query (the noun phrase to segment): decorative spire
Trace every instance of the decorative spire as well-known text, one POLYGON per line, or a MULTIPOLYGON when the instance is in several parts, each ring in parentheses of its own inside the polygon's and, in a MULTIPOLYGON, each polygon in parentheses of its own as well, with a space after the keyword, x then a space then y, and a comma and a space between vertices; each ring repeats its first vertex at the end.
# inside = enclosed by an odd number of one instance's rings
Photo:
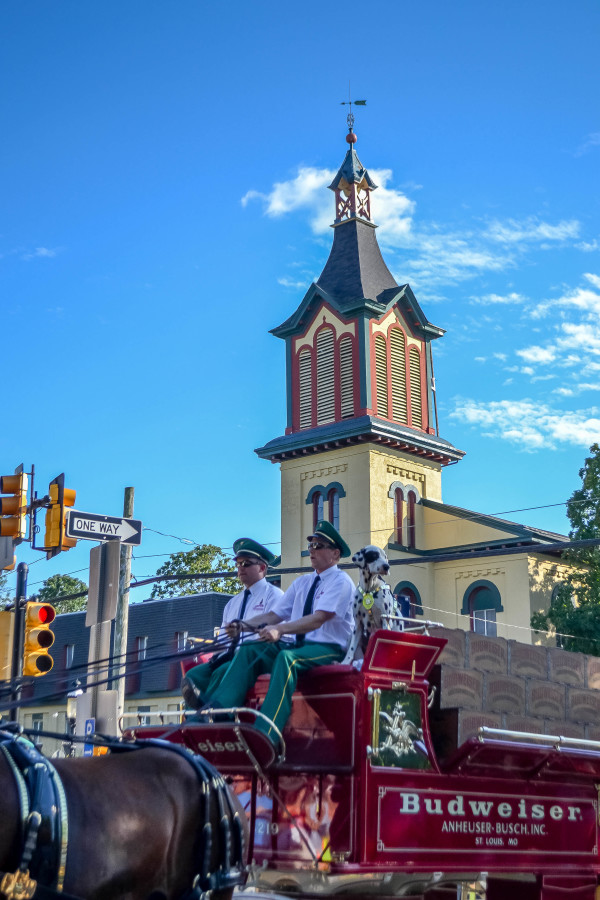
POLYGON ((346 142, 350 145, 343 162, 335 178, 328 187, 335 192, 336 200, 336 211, 335 224, 358 218, 371 222, 370 203, 370 192, 377 187, 355 152, 354 145, 357 141, 357 137, 353 130, 355 118, 352 112, 352 105, 366 105, 366 100, 349 101, 342 102, 341 105, 349 105, 350 110, 347 116, 348 132, 346 136, 346 142))

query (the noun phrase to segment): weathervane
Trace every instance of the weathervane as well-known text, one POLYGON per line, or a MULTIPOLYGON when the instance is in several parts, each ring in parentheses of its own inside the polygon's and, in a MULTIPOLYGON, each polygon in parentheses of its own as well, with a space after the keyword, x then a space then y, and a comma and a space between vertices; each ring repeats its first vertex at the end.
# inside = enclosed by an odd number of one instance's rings
POLYGON ((366 100, 359 100, 351 101, 350 81, 349 83, 349 100, 341 102, 340 105, 349 105, 349 112, 347 116, 347 121, 349 133, 352 133, 354 124, 355 118, 352 112, 352 105, 359 106, 366 106, 366 100))

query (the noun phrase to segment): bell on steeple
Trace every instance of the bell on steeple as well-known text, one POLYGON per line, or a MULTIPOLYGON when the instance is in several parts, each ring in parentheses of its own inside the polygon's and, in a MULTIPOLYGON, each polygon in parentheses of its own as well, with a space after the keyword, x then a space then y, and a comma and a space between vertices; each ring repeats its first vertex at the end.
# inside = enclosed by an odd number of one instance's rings
POLYGON ((377 186, 359 159, 354 148, 357 138, 351 128, 345 139, 350 145, 341 167, 329 187, 335 192, 336 202, 336 211, 335 224, 351 219, 360 218, 372 223, 370 208, 370 191, 375 190, 377 186))

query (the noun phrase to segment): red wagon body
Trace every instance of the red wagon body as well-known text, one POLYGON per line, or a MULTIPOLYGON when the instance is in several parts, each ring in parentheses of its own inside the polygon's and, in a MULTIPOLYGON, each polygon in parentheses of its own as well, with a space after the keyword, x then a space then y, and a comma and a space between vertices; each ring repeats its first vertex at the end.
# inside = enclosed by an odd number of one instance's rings
MULTIPOLYGON (((125 735, 161 737, 184 744, 207 758, 225 775, 231 778, 248 811, 253 835, 251 876, 262 888, 299 891, 306 896, 331 893, 355 895, 457 897, 475 882, 490 900, 509 897, 513 900, 595 900, 600 870, 598 854, 598 783, 600 779, 600 745, 582 742, 560 743, 529 736, 490 734, 468 741, 449 759, 438 760, 428 715, 431 692, 427 678, 446 641, 417 633, 378 631, 372 636, 361 671, 340 665, 317 668, 300 679, 285 733, 286 759, 275 760, 267 740, 249 724, 253 714, 241 711, 236 722, 131 728, 125 735)), ((268 686, 268 676, 262 676, 246 701, 249 709, 258 708, 268 686)))

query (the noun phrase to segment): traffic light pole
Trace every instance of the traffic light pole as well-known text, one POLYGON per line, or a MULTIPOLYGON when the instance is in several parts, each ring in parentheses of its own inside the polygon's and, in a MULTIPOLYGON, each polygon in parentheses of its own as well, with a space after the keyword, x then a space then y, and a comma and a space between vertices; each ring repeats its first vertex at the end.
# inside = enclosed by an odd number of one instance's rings
MULTIPOLYGON (((17 565, 17 579, 14 615, 15 615, 14 625, 11 670, 11 683, 13 687, 11 693, 11 700, 13 704, 19 701, 21 693, 20 673, 24 634, 24 611, 27 595, 28 564, 22 562, 17 565)), ((18 722, 18 707, 13 706, 10 711, 10 721, 18 722)))

